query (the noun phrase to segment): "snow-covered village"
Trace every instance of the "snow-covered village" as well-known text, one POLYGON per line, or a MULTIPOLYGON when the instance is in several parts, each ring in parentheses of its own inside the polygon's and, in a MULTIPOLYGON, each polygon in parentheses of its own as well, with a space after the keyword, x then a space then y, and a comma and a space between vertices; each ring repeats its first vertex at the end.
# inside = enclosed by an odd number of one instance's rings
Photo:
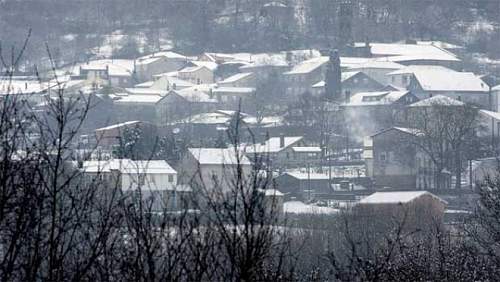
POLYGON ((109 1, 2 1, 0 5, 0 281, 480 281, 500 281, 500 0, 451 1, 283 0, 109 1))

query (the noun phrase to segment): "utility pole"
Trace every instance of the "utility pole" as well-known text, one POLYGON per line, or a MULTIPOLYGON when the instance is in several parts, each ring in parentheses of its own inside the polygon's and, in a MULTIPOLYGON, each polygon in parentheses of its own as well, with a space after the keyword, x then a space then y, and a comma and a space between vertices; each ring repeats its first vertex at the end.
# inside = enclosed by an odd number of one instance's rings
POLYGON ((310 203, 311 199, 311 187, 310 170, 310 165, 311 164, 307 163, 307 167, 308 181, 308 200, 310 203))
POLYGON ((472 159, 469 159, 469 183, 470 189, 472 192, 473 186, 472 182, 473 184, 472 169, 472 159))
POLYGON ((331 189, 332 185, 332 171, 331 156, 328 156, 328 166, 329 172, 328 170, 329 180, 329 189, 331 189))

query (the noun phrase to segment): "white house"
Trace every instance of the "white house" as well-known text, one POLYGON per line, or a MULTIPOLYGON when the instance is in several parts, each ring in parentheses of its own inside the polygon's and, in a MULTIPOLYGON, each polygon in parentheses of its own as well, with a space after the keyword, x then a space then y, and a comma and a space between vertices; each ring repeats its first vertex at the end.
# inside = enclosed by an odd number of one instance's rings
POLYGON ((208 67, 204 66, 194 66, 192 67, 188 67, 181 69, 178 73, 178 77, 182 79, 190 82, 194 84, 202 84, 213 83, 214 81, 214 71, 210 70, 208 67))
POLYGON ((274 168, 280 168, 302 166, 308 163, 313 164, 317 163, 320 159, 321 155, 321 148, 314 146, 306 146, 303 136, 286 136, 282 135, 277 137, 271 137, 261 143, 245 146, 244 150, 249 159, 265 163, 274 168))
POLYGON ((360 71, 362 72, 384 85, 388 85, 391 84, 390 77, 387 76, 388 73, 404 68, 405 66, 394 62, 382 60, 370 60, 370 61, 353 66, 349 71, 360 71))
POLYGON ((255 87, 256 85, 256 79, 254 73, 250 72, 246 72, 242 73, 239 73, 229 77, 223 80, 218 82, 217 85, 220 87, 255 87))
POLYGON ((170 90, 167 95, 166 95, 156 102, 156 113, 158 121, 160 124, 171 122, 197 114, 214 111, 218 103, 217 99, 211 96, 202 89, 200 89, 196 86, 179 90, 170 90))
POLYGON ((360 55, 374 57, 405 65, 439 65, 452 68, 457 70, 461 65, 461 61, 456 55, 449 51, 432 44, 419 44, 397 43, 374 43, 356 42, 354 45, 354 50, 360 55))
POLYGON ((420 99, 428 98, 437 95, 443 95, 455 99, 474 104, 479 105, 485 108, 490 108, 490 95, 488 85, 472 72, 458 72, 451 69, 440 66, 435 66, 423 65, 421 66, 410 66, 406 68, 392 72, 387 75, 391 77, 391 82, 395 85, 401 87, 405 87, 420 99))
POLYGON ((359 220, 367 220, 368 228, 373 225, 376 229, 389 227, 393 224, 401 224, 400 228, 411 229, 434 229, 436 224, 442 223, 447 202, 427 191, 397 191, 395 192, 376 192, 369 196, 364 198, 353 208, 353 212, 358 216, 359 220))
POLYGON ((137 78, 141 81, 147 81, 152 79, 154 75, 167 72, 176 71, 180 69, 185 66, 188 60, 186 56, 174 52, 168 51, 163 51, 140 57, 136 61, 136 66, 137 78))
POLYGON ((241 169, 243 182, 249 179, 252 173, 252 164, 244 154, 233 148, 189 148, 184 157, 181 163, 180 178, 182 183, 191 185, 194 189, 205 189, 209 191, 216 189, 219 192, 228 192, 235 188, 235 181, 237 177, 239 168, 241 169))
POLYGON ((101 60, 94 60, 80 65, 76 72, 75 70, 73 74, 75 79, 85 79, 90 81, 97 86, 102 85, 107 85, 117 87, 126 87, 134 84, 134 78, 135 68, 133 60, 119 59, 103 59, 101 60))
POLYGON ((141 160, 119 159, 113 159, 105 161, 85 161, 82 166, 82 170, 87 181, 93 181, 100 180, 110 192, 116 187, 121 193, 135 197, 140 194, 143 200, 152 203, 153 211, 160 211, 164 209, 177 209, 181 207, 181 202, 179 197, 183 196, 190 191, 188 187, 177 184, 177 173, 166 161, 160 160, 141 160))

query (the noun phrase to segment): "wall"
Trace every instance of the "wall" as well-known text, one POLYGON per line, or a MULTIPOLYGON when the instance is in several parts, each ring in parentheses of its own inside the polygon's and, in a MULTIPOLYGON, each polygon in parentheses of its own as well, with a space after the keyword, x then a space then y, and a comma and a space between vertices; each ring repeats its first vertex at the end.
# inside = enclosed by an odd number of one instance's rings
POLYGON ((179 74, 179 78, 189 81, 195 84, 202 84, 213 83, 214 81, 214 76, 213 72, 208 69, 204 67, 192 72, 180 72, 179 74))
POLYGON ((412 138, 409 134, 402 133, 396 130, 389 130, 373 137, 373 175, 376 187, 390 186, 388 187, 410 189, 415 188, 416 182, 417 167, 415 162, 416 150, 411 144, 408 138, 412 138))
POLYGON ((123 191, 131 190, 135 190, 139 188, 139 187, 143 190, 154 190, 152 191, 174 189, 177 182, 177 174, 172 173, 172 174, 163 173, 151 174, 144 174, 144 184, 139 186, 138 178, 141 173, 129 173, 131 174, 123 173, 122 176, 122 187, 121 185, 123 191))
MULTIPOLYGON (((182 161, 180 171, 179 169, 180 177, 180 181, 185 184, 192 184, 194 190, 202 188, 210 191, 216 189, 221 189, 218 191, 229 192, 234 186, 233 182, 236 178, 236 165, 203 164, 199 165, 198 163, 190 153, 186 153, 182 161)), ((251 177, 252 171, 252 165, 242 165, 242 169, 244 177, 245 178, 251 177)))

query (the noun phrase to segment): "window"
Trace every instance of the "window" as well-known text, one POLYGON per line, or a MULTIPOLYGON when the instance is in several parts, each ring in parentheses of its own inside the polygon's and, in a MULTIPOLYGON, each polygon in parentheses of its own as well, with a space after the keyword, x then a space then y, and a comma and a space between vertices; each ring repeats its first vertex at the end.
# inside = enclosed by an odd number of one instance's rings
POLYGON ((139 186, 143 186, 145 183, 145 174, 139 174, 138 177, 138 184, 139 186))
POLYGON ((168 181, 169 183, 173 183, 174 182, 173 177, 172 173, 171 175, 170 173, 168 176, 168 181))
POLYGON ((409 76, 405 76, 407 75, 403 76, 403 81, 405 85, 408 85, 409 83, 409 79, 410 81, 409 76))
POLYGON ((380 161, 384 162, 388 159, 387 158, 385 151, 384 153, 381 153, 380 156, 380 161))

